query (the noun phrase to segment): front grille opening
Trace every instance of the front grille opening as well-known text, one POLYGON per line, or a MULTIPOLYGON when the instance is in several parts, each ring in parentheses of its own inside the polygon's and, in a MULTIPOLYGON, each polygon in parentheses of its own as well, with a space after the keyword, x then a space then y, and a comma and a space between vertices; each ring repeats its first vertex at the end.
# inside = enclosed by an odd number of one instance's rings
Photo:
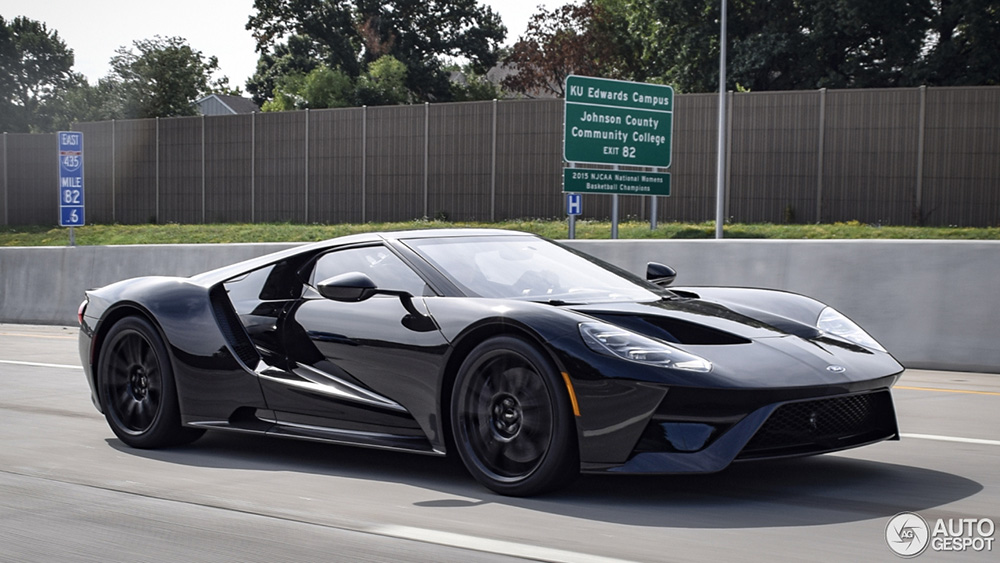
POLYGON ((842 449, 894 436, 897 432, 893 405, 889 390, 783 404, 775 410, 743 449, 737 459, 802 455, 842 449))
POLYGON ((720 433, 718 428, 714 425, 696 422, 669 422, 651 421, 645 429, 633 453, 656 452, 671 452, 688 453, 702 450, 720 433))

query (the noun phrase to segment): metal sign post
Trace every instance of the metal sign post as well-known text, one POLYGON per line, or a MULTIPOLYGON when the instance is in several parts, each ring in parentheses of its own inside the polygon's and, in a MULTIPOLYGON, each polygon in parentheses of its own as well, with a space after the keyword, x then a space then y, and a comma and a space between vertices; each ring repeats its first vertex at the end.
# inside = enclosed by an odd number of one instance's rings
POLYGON ((578 193, 566 193, 566 212, 569 218, 569 226, 568 239, 575 239, 575 223, 576 217, 582 213, 582 195, 578 193))
POLYGON ((69 246, 75 246, 75 234, 73 228, 85 225, 85 217, 83 167, 84 162, 83 143, 83 134, 79 132, 61 131, 57 133, 58 148, 59 178, 60 226, 69 227, 69 246))

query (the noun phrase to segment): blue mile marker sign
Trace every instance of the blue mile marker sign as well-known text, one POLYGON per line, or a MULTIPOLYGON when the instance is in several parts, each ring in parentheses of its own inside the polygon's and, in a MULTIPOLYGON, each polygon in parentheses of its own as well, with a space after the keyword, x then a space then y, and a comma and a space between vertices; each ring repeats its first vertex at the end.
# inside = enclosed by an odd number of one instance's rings
POLYGON ((59 131, 57 135, 58 145, 59 173, 60 226, 67 227, 83 226, 85 222, 83 167, 83 134, 79 132, 59 131))

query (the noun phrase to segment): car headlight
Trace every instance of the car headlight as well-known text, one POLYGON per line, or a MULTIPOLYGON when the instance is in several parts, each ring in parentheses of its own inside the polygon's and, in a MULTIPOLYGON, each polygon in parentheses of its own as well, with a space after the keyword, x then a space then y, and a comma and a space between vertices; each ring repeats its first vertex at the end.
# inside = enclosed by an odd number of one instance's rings
POLYGON ((823 331, 864 347, 884 352, 887 352, 877 341, 868 334, 858 325, 836 310, 830 307, 827 307, 822 310, 816 324, 817 328, 823 331))
POLYGON ((713 365, 707 360, 664 343, 607 323, 595 322, 584 322, 579 325, 579 331, 586 345, 596 352, 630 361, 656 366, 700 372, 709 372, 713 365))

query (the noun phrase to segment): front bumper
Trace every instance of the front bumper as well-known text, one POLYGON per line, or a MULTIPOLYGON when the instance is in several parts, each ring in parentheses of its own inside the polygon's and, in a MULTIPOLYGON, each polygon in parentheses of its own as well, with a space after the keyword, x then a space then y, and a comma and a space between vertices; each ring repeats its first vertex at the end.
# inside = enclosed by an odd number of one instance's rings
POLYGON ((898 439, 899 433, 890 389, 900 375, 895 374, 875 379, 834 385, 762 389, 721 389, 678 387, 639 382, 604 382, 601 401, 597 402, 586 383, 577 387, 577 392, 588 396, 580 401, 584 419, 579 419, 582 471, 590 473, 710 473, 720 471, 737 461, 811 455, 847 449, 885 440, 898 439), (636 404, 639 398, 646 399, 643 405, 636 404), (625 415, 627 404, 633 416, 625 415))
POLYGON ((894 375, 853 386, 848 391, 838 387, 747 391, 672 389, 647 419, 641 435, 623 462, 584 461, 580 468, 585 472, 645 473, 708 473, 720 471, 737 461, 812 455, 842 450, 899 437, 894 407, 889 389, 898 376, 894 375), (769 399, 769 403, 761 405, 760 401, 769 399))

